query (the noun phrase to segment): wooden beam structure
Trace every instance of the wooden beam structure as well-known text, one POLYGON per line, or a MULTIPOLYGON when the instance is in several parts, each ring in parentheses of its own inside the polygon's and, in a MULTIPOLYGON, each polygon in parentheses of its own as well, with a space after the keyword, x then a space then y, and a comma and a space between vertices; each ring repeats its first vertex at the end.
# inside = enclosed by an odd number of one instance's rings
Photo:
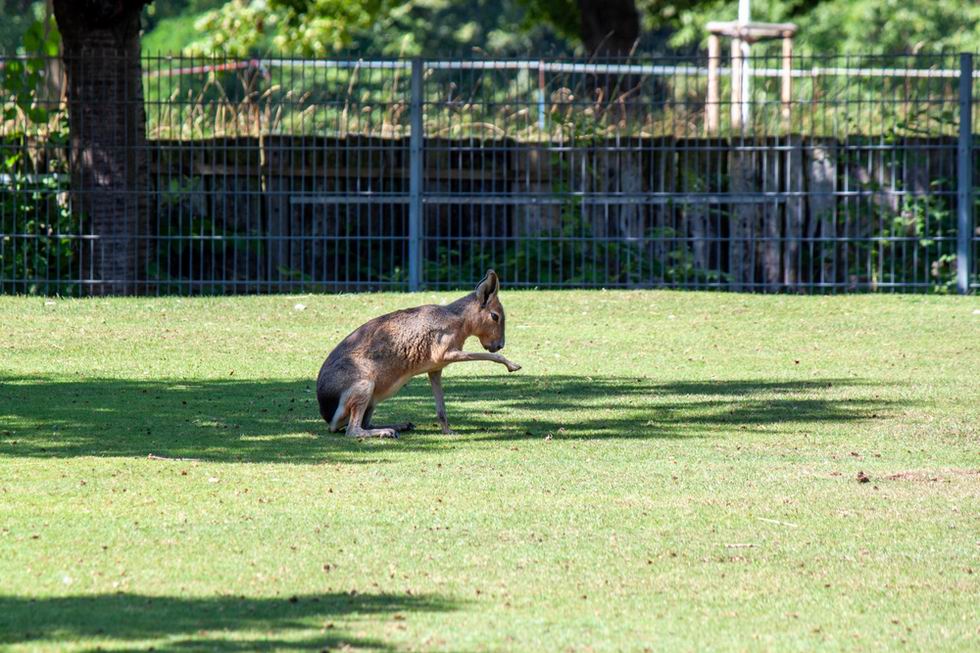
POLYGON ((792 110, 792 63, 793 39, 799 27, 792 23, 769 23, 733 21, 710 21, 706 26, 708 33, 708 85, 706 101, 705 131, 707 135, 716 135, 719 130, 720 77, 719 68, 721 47, 720 37, 731 37, 731 126, 734 132, 746 129, 750 120, 749 108, 751 100, 750 75, 751 61, 746 57, 747 45, 760 41, 782 38, 782 55, 780 96, 782 117, 787 130, 790 126, 792 110))

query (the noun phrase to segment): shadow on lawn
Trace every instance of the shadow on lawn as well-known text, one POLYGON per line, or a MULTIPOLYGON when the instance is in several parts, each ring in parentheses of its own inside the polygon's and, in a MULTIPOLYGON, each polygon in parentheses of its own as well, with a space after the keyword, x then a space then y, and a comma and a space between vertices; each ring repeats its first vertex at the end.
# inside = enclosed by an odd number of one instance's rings
POLYGON ((449 611, 456 608, 455 603, 439 597, 384 594, 354 595, 334 593, 283 598, 225 597, 193 598, 162 597, 120 593, 31 599, 17 596, 0 596, 0 645, 24 643, 67 643, 80 639, 95 639, 114 648, 125 641, 167 639, 153 644, 156 650, 211 650, 215 651, 290 650, 315 650, 341 648, 345 645, 358 649, 389 651, 396 649, 380 640, 355 636, 342 631, 343 623, 333 624, 333 620, 369 615, 376 619, 410 619, 413 612, 449 611), (289 638, 289 630, 308 631, 289 638), (230 640, 225 635, 238 636, 230 640))
MULTIPOLYGON (((377 462, 377 454, 437 449, 460 439, 445 440, 436 427, 432 397, 424 377, 414 380, 398 395, 379 406, 376 422, 411 420, 422 427, 391 447, 375 448, 329 432, 318 414, 311 381, 252 380, 230 381, 140 381, 105 379, 68 380, 40 378, 0 378, 0 455, 46 457, 89 456, 148 456, 188 457, 217 461, 313 463, 318 462, 377 462)), ((447 376, 445 384, 450 423, 463 438, 501 440, 544 437, 550 431, 568 438, 641 438, 720 437, 763 427, 798 430, 808 425, 869 419, 888 411, 891 402, 874 398, 873 388, 858 392, 860 398, 841 398, 841 389, 853 396, 853 386, 871 386, 869 381, 833 379, 782 382, 758 380, 658 383, 632 377, 537 376, 520 373, 512 375, 447 376)))

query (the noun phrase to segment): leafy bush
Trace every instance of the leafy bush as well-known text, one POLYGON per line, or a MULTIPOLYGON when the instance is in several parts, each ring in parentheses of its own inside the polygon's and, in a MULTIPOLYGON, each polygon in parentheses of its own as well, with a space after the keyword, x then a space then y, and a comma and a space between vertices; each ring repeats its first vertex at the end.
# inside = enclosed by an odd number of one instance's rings
POLYGON ((77 241, 70 236, 78 233, 79 220, 73 215, 64 192, 64 172, 57 163, 58 156, 48 156, 42 165, 26 155, 29 136, 42 143, 47 152, 56 152, 67 143, 67 129, 63 112, 50 110, 38 99, 38 91, 46 82, 48 58, 58 54, 58 34, 53 24, 45 25, 44 21, 34 21, 24 36, 24 50, 31 54, 25 58, 8 60, 0 73, 0 110, 3 139, 0 143, 0 287, 30 294, 74 294, 79 288, 67 282, 77 258, 77 241))

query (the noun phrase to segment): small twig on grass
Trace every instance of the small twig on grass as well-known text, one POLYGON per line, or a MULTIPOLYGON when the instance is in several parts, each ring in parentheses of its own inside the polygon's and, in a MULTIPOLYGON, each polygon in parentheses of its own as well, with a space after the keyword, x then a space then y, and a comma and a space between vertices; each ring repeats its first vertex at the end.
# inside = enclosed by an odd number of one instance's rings
POLYGON ((151 453, 146 457, 150 460, 176 461, 191 462, 198 462, 201 460, 192 458, 173 457, 169 457, 159 456, 151 453))
POLYGON ((756 544, 750 543, 730 543, 725 545, 726 548, 736 549, 745 548, 754 548, 756 544))
POLYGON ((763 518, 759 517, 758 519, 765 522, 780 525, 796 528, 799 527, 797 524, 787 522, 773 519, 763 518))

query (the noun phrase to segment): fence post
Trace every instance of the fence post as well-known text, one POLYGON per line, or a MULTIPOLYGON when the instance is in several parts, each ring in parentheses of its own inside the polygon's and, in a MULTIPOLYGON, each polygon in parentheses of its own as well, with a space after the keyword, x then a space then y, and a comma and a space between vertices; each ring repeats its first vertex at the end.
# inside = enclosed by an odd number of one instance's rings
POLYGON ((409 291, 416 291, 420 289, 421 282, 420 247, 423 207, 422 200, 424 130, 423 121, 423 64, 421 58, 415 57, 411 62, 410 103, 410 158, 409 167, 410 177, 409 200, 408 271, 409 291))
POLYGON ((971 53, 960 53, 959 101, 959 126, 957 155, 957 214, 958 218, 957 259, 957 286, 959 294, 967 294, 970 290, 973 197, 972 180, 972 96, 973 58, 971 53))
POLYGON ((706 120, 705 129, 708 136, 717 135, 719 127, 719 110, 720 92, 719 87, 720 37, 713 33, 708 36, 708 63, 706 109, 706 120))
POLYGON ((785 129, 790 132, 792 124, 791 120, 792 98, 792 70, 793 48, 793 39, 792 32, 783 32, 782 39, 781 95, 782 115, 785 129))
POLYGON ((743 127, 743 83, 745 78, 743 70, 745 63, 742 56, 741 40, 737 38, 733 38, 731 42, 731 124, 732 130, 741 134, 743 127))

